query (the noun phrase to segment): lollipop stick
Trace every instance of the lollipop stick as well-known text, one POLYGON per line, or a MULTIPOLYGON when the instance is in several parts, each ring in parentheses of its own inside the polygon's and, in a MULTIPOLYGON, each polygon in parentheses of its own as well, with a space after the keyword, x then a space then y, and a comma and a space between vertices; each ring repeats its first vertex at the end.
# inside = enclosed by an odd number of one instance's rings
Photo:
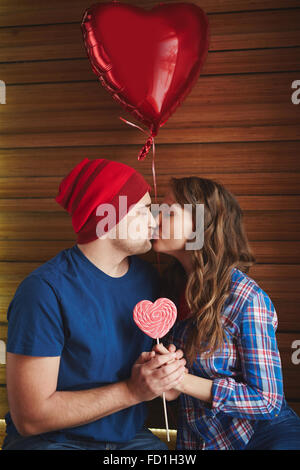
MULTIPOLYGON (((164 410, 165 420, 167 433, 167 437, 168 443, 170 440, 169 433, 168 422, 167 411, 166 407, 166 403, 165 392, 163 392, 163 400, 164 410)), ((157 338, 157 344, 159 344, 159 338, 157 338)))

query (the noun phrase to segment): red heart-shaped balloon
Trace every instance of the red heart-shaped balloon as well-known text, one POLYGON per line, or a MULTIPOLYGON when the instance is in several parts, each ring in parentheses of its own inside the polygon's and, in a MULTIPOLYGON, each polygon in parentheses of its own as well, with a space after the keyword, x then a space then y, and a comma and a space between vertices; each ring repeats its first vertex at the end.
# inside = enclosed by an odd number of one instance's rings
POLYGON ((94 4, 85 11, 81 24, 85 45, 92 68, 102 84, 115 100, 149 128, 152 136, 156 136, 159 129, 167 120, 191 90, 197 79, 207 54, 209 39, 209 30, 207 17, 201 8, 191 3, 160 4, 148 11, 135 6, 117 2, 94 4))
POLYGON ((159 298, 153 303, 148 300, 143 300, 136 304, 133 311, 133 318, 138 327, 146 334, 154 339, 157 338, 163 338, 175 323, 177 315, 177 309, 175 304, 168 298, 159 298))

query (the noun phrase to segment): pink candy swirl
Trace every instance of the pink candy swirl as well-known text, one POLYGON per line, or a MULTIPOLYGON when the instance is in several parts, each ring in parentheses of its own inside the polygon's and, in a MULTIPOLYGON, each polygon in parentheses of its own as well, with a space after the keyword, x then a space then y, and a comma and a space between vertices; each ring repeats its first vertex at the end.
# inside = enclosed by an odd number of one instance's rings
POLYGON ((168 298, 159 298, 153 303, 148 300, 143 300, 136 304, 133 311, 133 318, 138 327, 149 336, 154 339, 165 336, 175 323, 177 315, 177 309, 175 304, 168 298))

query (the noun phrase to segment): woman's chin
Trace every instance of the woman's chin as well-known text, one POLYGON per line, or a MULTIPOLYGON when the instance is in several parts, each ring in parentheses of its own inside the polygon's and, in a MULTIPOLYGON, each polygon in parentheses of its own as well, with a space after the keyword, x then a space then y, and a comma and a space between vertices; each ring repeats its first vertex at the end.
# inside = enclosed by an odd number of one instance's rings
POLYGON ((155 252, 162 253, 168 253, 169 249, 170 249, 164 241, 160 239, 153 239, 152 242, 152 248, 155 252))
POLYGON ((160 239, 153 239, 152 242, 152 247, 155 252, 159 252, 163 251, 163 249, 162 244, 160 239))

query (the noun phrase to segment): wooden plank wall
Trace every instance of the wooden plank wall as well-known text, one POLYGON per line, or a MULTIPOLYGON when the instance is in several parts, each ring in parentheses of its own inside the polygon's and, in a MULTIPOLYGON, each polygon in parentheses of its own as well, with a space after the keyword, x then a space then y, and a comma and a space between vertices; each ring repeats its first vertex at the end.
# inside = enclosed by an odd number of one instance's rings
MULTIPOLYGON (((292 342, 300 338, 299 306, 300 302, 300 204, 300 107, 291 102, 292 82, 300 79, 300 0, 199 0, 193 1, 208 13, 211 29, 211 42, 207 61, 196 85, 186 100, 160 131, 156 141, 156 169, 158 180, 158 201, 162 199, 170 176, 199 175, 219 181, 235 194, 244 212, 245 225, 258 262, 249 273, 271 297, 279 317, 278 340, 283 365, 285 393, 290 403, 300 413, 300 366, 292 363, 292 342)), ((80 24, 83 13, 89 3, 82 0, 57 0, 37 2, 26 0, 2 0, 0 4, 0 79, 6 83, 6 104, 0 106, 0 337, 6 341, 6 310, 17 286, 26 275, 62 249, 73 245, 75 239, 69 216, 54 202, 60 180, 70 169, 84 158, 106 158, 126 163, 137 169, 152 183, 151 152, 144 162, 137 162, 137 155, 145 140, 144 133, 123 123, 119 116, 134 122, 130 114, 123 111, 104 90, 91 70, 83 44, 80 24)), ((0 367, 0 418, 7 409, 5 386, 5 365, 0 367)), ((150 9, 157 2, 145 1, 127 2, 150 9)), ((154 253, 148 253, 144 258, 156 263, 154 253)), ((162 257, 163 264, 169 262, 169 258, 162 257)))

